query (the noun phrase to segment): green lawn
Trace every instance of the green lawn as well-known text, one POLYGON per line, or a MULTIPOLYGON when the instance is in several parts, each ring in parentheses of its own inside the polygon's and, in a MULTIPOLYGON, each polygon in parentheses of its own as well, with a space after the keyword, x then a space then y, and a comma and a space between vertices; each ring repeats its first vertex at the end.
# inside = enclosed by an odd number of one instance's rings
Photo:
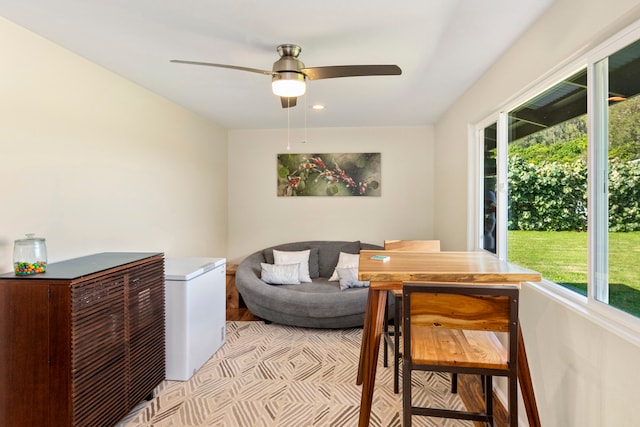
MULTIPOLYGON (((540 272, 546 279, 563 285, 586 295, 587 284, 587 233, 572 232, 509 231, 509 261, 540 272)), ((628 233, 609 233, 609 261, 610 305, 614 306, 640 317, 640 232, 630 232, 628 233)))

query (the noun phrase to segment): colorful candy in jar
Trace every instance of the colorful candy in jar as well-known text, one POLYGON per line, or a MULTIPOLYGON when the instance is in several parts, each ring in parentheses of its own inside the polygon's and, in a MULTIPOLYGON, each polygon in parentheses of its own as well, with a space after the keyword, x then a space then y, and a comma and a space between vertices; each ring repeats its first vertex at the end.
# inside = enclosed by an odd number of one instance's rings
POLYGON ((14 270, 16 275, 29 275, 39 273, 44 273, 46 270, 46 262, 42 261, 38 261, 33 263, 25 262, 14 262, 14 270))

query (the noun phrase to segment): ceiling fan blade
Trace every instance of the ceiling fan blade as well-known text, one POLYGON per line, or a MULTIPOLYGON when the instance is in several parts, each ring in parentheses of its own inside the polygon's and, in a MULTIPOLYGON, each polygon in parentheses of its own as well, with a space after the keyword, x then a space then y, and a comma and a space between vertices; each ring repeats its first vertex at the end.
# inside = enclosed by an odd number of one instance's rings
POLYGON ((345 66, 334 66, 318 67, 304 68, 299 71, 303 72, 310 80, 344 77, 365 76, 388 75, 400 75, 402 72, 400 68, 396 65, 349 65, 345 66))
POLYGON ((296 105, 297 101, 297 97, 281 97, 281 102, 282 108, 288 108, 293 107, 296 105))
POLYGON ((275 74, 271 71, 245 67, 213 63, 192 61, 178 60, 170 60, 170 62, 174 63, 194 65, 199 65, 215 67, 222 68, 232 69, 257 73, 267 75, 271 75, 275 74))

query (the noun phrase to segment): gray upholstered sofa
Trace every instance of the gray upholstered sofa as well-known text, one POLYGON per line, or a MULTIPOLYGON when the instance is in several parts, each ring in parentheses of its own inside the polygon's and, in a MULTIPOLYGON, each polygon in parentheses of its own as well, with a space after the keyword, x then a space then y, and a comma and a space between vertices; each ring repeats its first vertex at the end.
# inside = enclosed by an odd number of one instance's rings
POLYGON ((308 241, 277 245, 258 251, 250 255, 239 264, 236 274, 236 286, 251 313, 267 321, 294 326, 318 328, 339 328, 358 327, 363 325, 368 292, 368 288, 353 288, 342 290, 338 282, 328 280, 337 265, 340 252, 351 253, 358 253, 360 249, 383 249, 379 246, 360 242, 334 241, 308 241), (270 285, 261 280, 261 263, 274 263, 273 249, 284 251, 294 251, 311 250, 309 260, 312 282, 288 285, 270 285))

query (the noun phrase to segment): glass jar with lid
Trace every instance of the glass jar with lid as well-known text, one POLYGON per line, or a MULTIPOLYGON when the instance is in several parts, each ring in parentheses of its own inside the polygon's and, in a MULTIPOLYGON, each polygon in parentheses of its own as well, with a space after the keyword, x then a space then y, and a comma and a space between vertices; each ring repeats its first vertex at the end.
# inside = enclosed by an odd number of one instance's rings
POLYGON ((14 240, 14 271, 16 275, 30 275, 38 273, 45 273, 47 264, 47 252, 45 238, 34 237, 34 234, 26 234, 26 238, 14 240))

